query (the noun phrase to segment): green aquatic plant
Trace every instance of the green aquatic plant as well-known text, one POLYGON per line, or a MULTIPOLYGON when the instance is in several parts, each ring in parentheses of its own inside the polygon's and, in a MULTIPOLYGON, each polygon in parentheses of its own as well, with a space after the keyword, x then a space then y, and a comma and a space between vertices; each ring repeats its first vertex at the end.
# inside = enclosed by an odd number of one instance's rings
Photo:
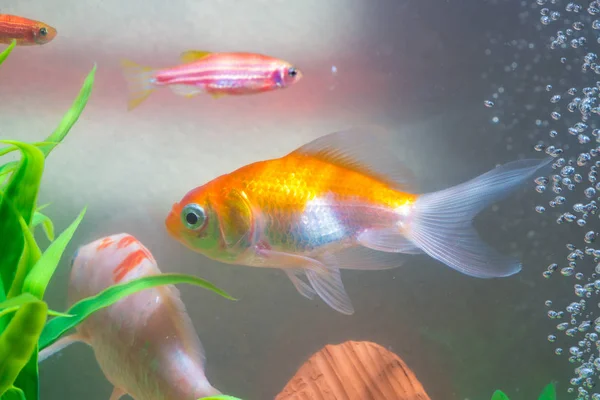
POLYGON ((57 340, 63 334, 80 323, 93 313, 114 303, 124 297, 142 290, 158 286, 185 283, 196 285, 210 290, 230 300, 237 300, 225 292, 209 282, 199 278, 183 274, 176 274, 167 273, 159 275, 146 277, 111 286, 96 295, 82 300, 76 303, 66 311, 65 315, 53 319, 46 324, 40 338, 39 343, 40 350, 50 345, 57 340))
MULTIPOLYGON (((551 383, 545 386, 537 400, 556 400, 556 386, 555 382, 551 382, 551 383)), ((505 393, 500 390, 496 390, 493 394, 491 400, 509 400, 509 397, 505 393)))
POLYGON ((0 53, 0 65, 3 63, 12 51, 13 49, 16 45, 16 40, 13 39, 11 43, 5 50, 0 53))
MULTIPOLYGON (((95 296, 82 300, 75 304, 65 314, 50 310, 44 299, 45 292, 66 248, 86 213, 85 207, 79 215, 58 237, 54 238, 54 226, 50 218, 40 212, 46 205, 37 207, 37 199, 46 158, 64 138, 78 119, 86 105, 92 89, 96 69, 95 65, 88 75, 78 96, 56 130, 43 142, 32 144, 1 139, 0 142, 9 146, 0 150, 0 157, 14 151, 20 151, 20 159, 0 166, 0 220, 0 302, 0 400, 39 400, 39 385, 38 352, 54 342, 70 329, 75 327, 96 311, 109 306, 126 296, 156 286, 185 283, 203 287, 229 299, 235 299, 209 282, 192 276, 177 274, 144 277, 108 288, 95 296), (43 253, 33 236, 35 228, 41 225, 50 243, 43 253)), ((0 54, 0 64, 4 61, 12 49, 13 45, 0 54)))

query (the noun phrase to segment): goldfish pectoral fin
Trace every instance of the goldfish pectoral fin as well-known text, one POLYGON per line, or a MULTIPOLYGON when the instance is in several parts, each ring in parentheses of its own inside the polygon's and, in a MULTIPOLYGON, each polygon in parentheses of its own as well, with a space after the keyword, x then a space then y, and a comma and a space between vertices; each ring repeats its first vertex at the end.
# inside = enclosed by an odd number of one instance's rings
POLYGON ((224 93, 211 93, 211 95, 214 99, 218 99, 223 97, 227 95, 224 93))
POLYGON ((306 144, 295 150, 292 154, 308 155, 319 159, 366 175, 387 183, 397 189, 407 192, 416 193, 417 189, 416 181, 413 172, 399 160, 398 156, 393 152, 394 144, 390 141, 391 135, 382 128, 373 126, 366 128, 355 128, 328 134, 306 144))
POLYGON ((75 334, 68 335, 61 338, 49 346, 40 351, 38 357, 38 364, 48 358, 74 343, 79 342, 87 343, 87 340, 79 333, 73 333, 75 334))
POLYGON ((545 160, 520 160, 507 163, 471 180, 453 187, 432 193, 421 195, 416 201, 404 230, 407 237, 427 254, 450 267, 467 275, 480 278, 506 277, 517 273, 522 269, 521 264, 517 259, 500 254, 483 242, 472 225, 472 221, 476 214, 488 206, 504 198, 522 184, 533 177, 539 169, 549 164, 553 159, 549 158, 545 160))
MULTIPOLYGON (((335 254, 336 262, 331 265, 337 265, 339 269, 362 270, 385 270, 399 267, 406 263, 407 257, 403 254, 383 252, 360 246, 355 246, 340 251, 335 254)), ((422 253, 421 249, 415 248, 418 252, 422 253)))
POLYGON ((367 248, 380 251, 394 253, 417 254, 423 253, 423 251, 403 235, 403 234, 398 228, 390 228, 386 229, 368 229, 360 233, 357 239, 360 244, 367 248))
POLYGON ((121 64, 122 70, 127 83, 128 95, 128 110, 131 110, 135 108, 145 100, 152 92, 155 88, 153 81, 153 75, 155 71, 153 68, 142 66, 130 60, 122 59, 121 64))
POLYGON ((184 52, 180 54, 180 59, 182 63, 189 63, 200 60, 201 59, 211 54, 212 53, 208 51, 196 50, 190 50, 184 52))
POLYGON ((303 296, 311 300, 315 298, 316 294, 315 290, 308 284, 303 281, 300 277, 304 272, 302 269, 286 269, 284 270, 298 292, 303 296))
POLYGON ((352 315, 354 312, 354 308, 345 290, 341 277, 339 268, 332 266, 327 266, 327 270, 325 273, 312 270, 305 270, 306 274, 311 285, 324 302, 337 311, 347 315, 352 315))
POLYGON ((175 94, 189 98, 194 96, 197 95, 202 92, 202 91, 203 90, 196 86, 187 85, 183 84, 174 84, 176 85, 171 85, 170 88, 175 94))
POLYGON ((109 400, 118 400, 123 396, 127 394, 124 390, 120 388, 114 387, 114 388, 109 400))
POLYGON ((284 269, 293 268, 302 268, 314 270, 324 273, 327 273, 327 268, 324 264, 317 260, 312 258, 289 253, 263 249, 256 249, 256 256, 265 260, 265 265, 274 266, 284 269))

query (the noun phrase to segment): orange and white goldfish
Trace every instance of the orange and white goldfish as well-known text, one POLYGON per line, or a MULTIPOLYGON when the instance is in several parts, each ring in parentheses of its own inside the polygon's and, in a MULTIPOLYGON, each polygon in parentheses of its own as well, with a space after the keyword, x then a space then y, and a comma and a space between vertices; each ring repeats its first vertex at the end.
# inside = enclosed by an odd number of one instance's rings
POLYGON ((53 40, 57 33, 56 29, 42 22, 37 21, 17 16, 5 14, 0 14, 0 43, 5 44, 10 44, 12 40, 16 40, 16 45, 21 46, 40 45, 45 44, 53 40))
POLYGON ((311 300, 317 294, 330 306, 341 313, 353 314, 354 309, 342 283, 339 269, 374 270, 394 268, 406 261, 406 255, 424 253, 465 274, 482 278, 503 277, 517 273, 522 267, 518 260, 499 254, 481 241, 471 223, 475 215, 490 204, 505 197, 551 160, 523 160, 507 163, 465 183, 433 193, 415 194, 410 185, 411 170, 400 163, 389 147, 376 144, 382 136, 370 131, 354 129, 325 135, 280 158, 252 163, 215 179, 190 191, 172 208, 165 221, 168 232, 187 247, 212 259, 231 264, 283 269, 301 294, 311 300), (304 274, 308 279, 309 285, 301 279, 304 274))
MULTIPOLYGON (((39 356, 40 362, 74 342, 84 342, 92 347, 97 361, 106 377, 115 387, 109 400, 116 400, 127 394, 138 400, 195 400, 202 397, 221 394, 207 380, 204 370, 205 358, 203 348, 177 289, 173 285, 147 289, 127 297, 108 307, 93 314, 76 328, 76 333, 61 339, 42 351, 39 356)), ((69 303, 72 304, 84 298, 92 296, 115 284, 129 281, 137 278, 161 273, 151 253, 133 236, 123 233, 102 238, 79 248, 73 260, 69 286, 69 303)))
POLYGON ((192 97, 201 93, 205 93, 217 98, 227 95, 244 95, 261 93, 291 86, 302 78, 302 72, 288 62, 268 56, 259 54, 238 52, 230 53, 213 53, 205 51, 188 51, 181 54, 182 65, 160 69, 142 66, 128 60, 123 60, 122 65, 128 85, 129 95, 128 106, 129 110, 135 108, 151 94, 153 90, 163 86, 169 86, 174 93, 187 97, 192 97))

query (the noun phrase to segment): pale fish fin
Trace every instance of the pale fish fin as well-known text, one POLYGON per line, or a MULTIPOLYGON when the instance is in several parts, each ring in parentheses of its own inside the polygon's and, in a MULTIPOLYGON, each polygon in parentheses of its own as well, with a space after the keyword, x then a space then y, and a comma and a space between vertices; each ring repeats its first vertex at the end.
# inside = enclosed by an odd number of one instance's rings
POLYGON ((204 58, 212 53, 208 51, 196 50, 190 50, 184 52, 180 54, 180 59, 182 63, 189 63, 197 61, 203 58, 204 58))
POLYGON ((401 266, 406 262, 406 258, 404 255, 396 253, 390 253, 373 250, 365 247, 357 246, 345 249, 335 253, 336 264, 340 269, 361 270, 383 270, 396 268, 401 266))
POLYGON ((73 333, 73 334, 62 337, 51 345, 45 348, 39 352, 38 359, 38 363, 39 363, 59 352, 70 345, 74 343, 79 342, 87 343, 87 340, 79 333, 73 333))
POLYGON ((300 269, 295 270, 293 269, 284 269, 285 272, 299 293, 303 296, 311 300, 315 298, 316 294, 315 290, 308 284, 303 281, 300 276, 304 271, 300 269))
POLYGON ((257 257, 264 259, 264 263, 266 267, 272 267, 285 269, 292 268, 299 268, 299 267, 325 273, 327 272, 327 267, 319 261, 308 257, 282 252, 264 249, 259 249, 256 253, 257 257))
POLYGON ((354 312, 354 308, 345 290, 341 277, 340 271, 337 266, 329 265, 328 264, 326 273, 320 273, 313 270, 306 270, 305 272, 310 283, 322 300, 332 308, 341 313, 348 315, 352 315, 354 312))
POLYGON ((401 162, 392 150, 393 144, 389 143, 391 135, 383 128, 373 126, 365 128, 355 128, 328 134, 310 142, 295 150, 291 154, 312 156, 322 160, 372 177, 387 183, 398 190, 408 191, 412 193, 416 192, 416 184, 413 172, 401 162))
POLYGON ((458 271, 471 276, 482 278, 504 277, 518 273, 521 269, 521 263, 516 259, 500 254, 485 244, 479 237, 471 223, 476 214, 488 206, 506 197, 543 167, 549 164, 553 158, 542 160, 520 160, 505 164, 469 181, 441 191, 423 195, 416 200, 409 222, 405 229, 405 235, 430 256, 458 271))
POLYGON ((127 83, 128 91, 128 110, 132 110, 144 101, 156 88, 153 81, 153 76, 156 70, 150 67, 142 66, 130 60, 122 59, 121 64, 122 70, 127 83))
POLYGON ((118 400, 123 396, 127 395, 128 394, 124 390, 120 388, 114 387, 113 392, 112 392, 109 400, 118 400))
POLYGON ((408 239, 396 228, 388 228, 386 229, 368 229, 360 233, 357 239, 360 244, 368 248, 375 250, 386 252, 410 254, 421 254, 424 252, 408 239))
POLYGON ((199 94, 202 93, 202 89, 196 86, 183 84, 174 84, 169 86, 173 93, 182 96, 189 98, 199 94))

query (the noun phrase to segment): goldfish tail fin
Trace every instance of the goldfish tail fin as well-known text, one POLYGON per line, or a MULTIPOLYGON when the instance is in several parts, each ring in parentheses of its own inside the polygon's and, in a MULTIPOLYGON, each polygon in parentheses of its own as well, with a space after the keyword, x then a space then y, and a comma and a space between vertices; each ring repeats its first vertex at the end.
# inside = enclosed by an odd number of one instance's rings
POLYGON ((62 350, 72 344, 78 342, 87 342, 79 333, 75 333, 70 335, 65 336, 55 342, 49 346, 40 351, 38 357, 38 362, 41 362, 62 350))
POLYGON ((126 79, 128 88, 128 110, 132 110, 144 101, 155 89, 153 81, 153 74, 155 73, 155 69, 139 65, 133 61, 127 60, 122 60, 121 65, 125 79, 126 79))
POLYGON ((405 234, 408 239, 421 250, 439 261, 464 274, 480 278, 506 277, 518 273, 522 268, 520 261, 514 258, 500 254, 483 242, 472 225, 473 218, 481 211, 490 205, 506 197, 534 175, 538 170, 552 162, 552 157, 544 160, 518 160, 500 166, 469 181, 444 190, 423 195, 416 200, 405 234))
MULTIPOLYGON (((408 212, 406 223, 401 229, 393 228, 366 231, 358 237, 359 243, 370 249, 394 253, 414 254, 425 253, 452 268, 466 275, 481 278, 505 277, 518 273, 522 267, 518 260, 498 253, 481 240, 472 224, 473 218, 481 211, 493 203, 503 199, 527 180, 539 169, 549 164, 553 158, 542 160, 521 160, 507 163, 464 183, 437 192, 425 194, 417 198, 412 209, 408 212)), ((408 211, 398 209, 399 213, 408 211)))

